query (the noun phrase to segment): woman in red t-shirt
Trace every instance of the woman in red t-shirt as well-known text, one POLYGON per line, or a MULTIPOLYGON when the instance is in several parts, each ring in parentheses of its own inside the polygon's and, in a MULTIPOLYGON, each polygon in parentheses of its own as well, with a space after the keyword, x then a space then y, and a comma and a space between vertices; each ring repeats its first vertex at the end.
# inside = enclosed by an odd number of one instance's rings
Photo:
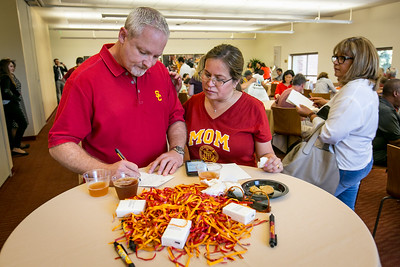
POLYGON ((281 172, 283 168, 281 161, 275 154, 272 148, 271 141, 272 137, 269 128, 268 120, 263 103, 255 98, 240 91, 240 84, 243 68, 243 56, 239 49, 231 45, 223 44, 213 48, 205 56, 205 66, 201 73, 203 92, 192 96, 183 106, 185 110, 185 118, 188 134, 187 146, 189 153, 190 159, 201 159, 205 161, 224 163, 233 163, 256 167, 259 159, 263 157, 268 159, 261 167, 268 172, 281 172))
POLYGON ((276 88, 275 93, 275 99, 279 96, 277 95, 281 95, 283 91, 284 91, 287 89, 292 87, 292 82, 293 78, 295 75, 293 71, 292 70, 288 70, 284 72, 283 77, 282 83, 279 83, 276 88))

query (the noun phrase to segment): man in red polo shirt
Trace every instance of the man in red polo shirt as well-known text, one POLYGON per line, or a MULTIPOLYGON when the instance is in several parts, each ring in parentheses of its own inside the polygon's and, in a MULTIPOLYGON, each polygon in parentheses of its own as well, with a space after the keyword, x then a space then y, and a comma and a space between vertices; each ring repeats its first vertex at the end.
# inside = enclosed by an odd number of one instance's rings
POLYGON ((49 153, 63 165, 74 172, 83 173, 88 170, 101 168, 111 170, 115 175, 123 172, 130 176, 139 176, 139 168, 149 166, 150 174, 158 168, 158 173, 165 175, 174 173, 183 162, 183 150, 186 140, 186 128, 183 117, 184 112, 176 93, 176 89, 181 87, 182 83, 180 76, 175 73, 170 73, 158 59, 161 55, 169 37, 169 29, 164 17, 157 11, 151 8, 137 8, 130 13, 123 27, 119 31, 118 41, 114 44, 105 44, 98 54, 86 60, 67 81, 62 99, 58 108, 54 124, 49 133, 49 153), (115 152, 115 148, 119 149, 126 159, 121 161, 115 152))

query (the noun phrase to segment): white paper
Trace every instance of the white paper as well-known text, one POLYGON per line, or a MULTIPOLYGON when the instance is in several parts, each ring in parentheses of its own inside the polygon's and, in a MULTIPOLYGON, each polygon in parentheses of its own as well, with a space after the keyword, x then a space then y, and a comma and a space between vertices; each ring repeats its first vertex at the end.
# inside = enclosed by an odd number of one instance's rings
POLYGON ((175 176, 170 175, 166 176, 160 175, 154 173, 150 174, 145 172, 140 172, 141 176, 140 179, 139 186, 144 187, 156 187, 160 186, 165 183, 172 179, 175 176))
POLYGON ((312 110, 316 109, 315 108, 313 105, 313 102, 309 99, 295 90, 293 89, 289 95, 286 101, 287 102, 294 105, 299 107, 300 105, 300 104, 305 106, 312 110))
POLYGON ((237 182, 238 180, 245 179, 251 179, 251 176, 238 166, 238 165, 234 163, 231 163, 227 164, 222 164, 223 168, 222 166, 220 177, 220 178, 222 181, 226 181, 237 182))

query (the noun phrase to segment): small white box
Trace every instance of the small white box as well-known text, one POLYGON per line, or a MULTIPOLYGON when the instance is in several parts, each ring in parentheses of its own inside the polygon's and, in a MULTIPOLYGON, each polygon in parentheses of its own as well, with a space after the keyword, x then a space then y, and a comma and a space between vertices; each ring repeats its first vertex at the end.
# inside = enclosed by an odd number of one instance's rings
POLYGON ((146 202, 145 200, 120 200, 119 204, 116 210, 117 217, 123 217, 128 214, 130 213, 139 214, 145 210, 146 202))
POLYGON ((229 216, 234 220, 241 223, 245 224, 245 225, 253 221, 255 218, 256 211, 254 209, 240 205, 236 203, 231 203, 229 204, 223 208, 223 213, 229 216))
POLYGON ((162 246, 171 246, 179 249, 183 249, 185 245, 187 239, 190 232, 192 221, 188 220, 172 218, 169 224, 163 234, 161 239, 162 243, 162 246))

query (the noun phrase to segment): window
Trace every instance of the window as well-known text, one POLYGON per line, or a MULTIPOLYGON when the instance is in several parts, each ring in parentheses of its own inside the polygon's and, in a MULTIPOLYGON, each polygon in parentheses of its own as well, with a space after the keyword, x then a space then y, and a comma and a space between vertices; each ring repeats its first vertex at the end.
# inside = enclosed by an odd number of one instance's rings
POLYGON ((303 54, 292 54, 291 53, 290 58, 292 65, 292 70, 293 70, 295 74, 300 73, 301 73, 306 76, 306 78, 315 83, 317 79, 318 71, 318 53, 307 53, 303 54))
POLYGON ((379 67, 384 69, 385 73, 387 69, 391 67, 392 61, 392 54, 393 50, 392 47, 387 47, 383 48, 377 48, 377 50, 379 57, 379 67))

